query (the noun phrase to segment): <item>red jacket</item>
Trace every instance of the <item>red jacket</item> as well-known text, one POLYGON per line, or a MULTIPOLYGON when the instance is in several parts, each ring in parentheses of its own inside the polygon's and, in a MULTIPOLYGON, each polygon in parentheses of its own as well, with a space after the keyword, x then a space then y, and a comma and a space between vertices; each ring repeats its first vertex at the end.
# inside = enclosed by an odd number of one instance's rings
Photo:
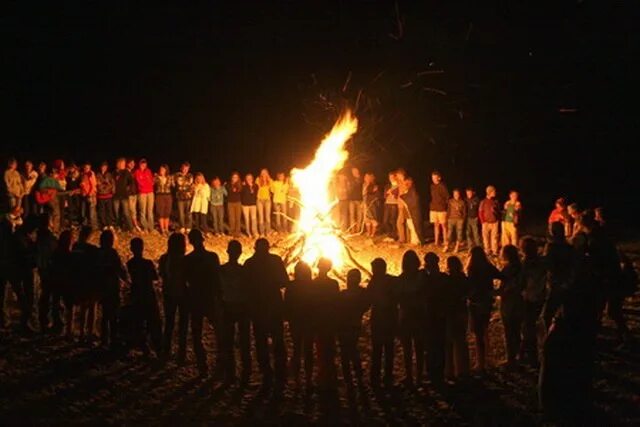
POLYGON ((479 218, 481 224, 488 223, 497 223, 499 220, 499 206, 498 202, 494 197, 493 199, 485 198, 480 202, 478 214, 479 218))
POLYGON ((133 175, 135 180, 137 184, 138 193, 141 194, 153 193, 154 189, 154 183, 153 174, 149 168, 146 168, 144 171, 140 169, 135 170, 133 175))

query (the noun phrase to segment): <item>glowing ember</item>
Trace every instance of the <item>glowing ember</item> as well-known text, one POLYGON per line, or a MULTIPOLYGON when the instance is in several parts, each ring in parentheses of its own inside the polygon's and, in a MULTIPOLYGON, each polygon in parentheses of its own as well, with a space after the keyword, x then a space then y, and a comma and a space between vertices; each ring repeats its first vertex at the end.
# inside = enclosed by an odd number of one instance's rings
POLYGON ((345 144, 357 130, 358 120, 347 110, 338 120, 331 131, 324 139, 316 152, 314 160, 304 169, 293 169, 291 174, 294 185, 300 190, 300 215, 296 234, 303 238, 303 245, 300 258, 311 265, 315 264, 319 258, 324 257, 330 259, 335 267, 341 267, 343 263, 344 245, 338 234, 338 229, 332 218, 331 212, 336 203, 330 196, 329 188, 336 172, 342 168, 348 157, 348 153, 344 148, 345 144))

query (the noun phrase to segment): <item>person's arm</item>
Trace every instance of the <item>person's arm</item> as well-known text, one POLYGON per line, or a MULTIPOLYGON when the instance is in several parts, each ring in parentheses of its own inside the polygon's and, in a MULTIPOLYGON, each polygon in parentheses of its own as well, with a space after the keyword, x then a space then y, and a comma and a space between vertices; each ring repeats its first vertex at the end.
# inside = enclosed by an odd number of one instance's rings
POLYGON ((480 224, 482 224, 486 221, 484 221, 484 216, 483 211, 484 213, 483 205, 485 202, 484 200, 480 202, 478 206, 478 217, 480 224))

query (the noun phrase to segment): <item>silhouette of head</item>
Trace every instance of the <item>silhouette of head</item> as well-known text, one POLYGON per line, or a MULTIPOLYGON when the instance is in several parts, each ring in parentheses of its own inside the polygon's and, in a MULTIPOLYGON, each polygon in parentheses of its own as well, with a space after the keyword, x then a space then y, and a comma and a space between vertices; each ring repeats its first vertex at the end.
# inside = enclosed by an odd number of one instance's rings
POLYGON ((420 266, 420 260, 417 254, 414 250, 408 250, 403 254, 402 263, 402 272, 405 273, 415 272, 419 270, 420 266))
POLYGON ((350 269, 347 274, 347 288, 351 289, 359 287, 362 279, 360 270, 353 268, 355 269, 350 269))
POLYGON ((144 240, 138 237, 136 237, 130 240, 130 249, 134 257, 142 257, 144 249, 144 240))
POLYGON ((239 241, 234 239, 234 240, 229 241, 227 248, 227 253, 229 257, 230 260, 237 261, 241 255, 242 253, 242 245, 239 241))
POLYGON ((433 252, 429 252, 425 255, 424 259, 425 263, 425 268, 427 271, 434 272, 438 272, 440 271, 439 262, 440 260, 437 254, 433 252))
POLYGON ((201 231, 196 229, 192 229, 188 234, 188 238, 190 242, 194 247, 195 248, 202 248, 204 243, 204 238, 201 231))
POLYGON ((447 271, 448 271, 450 275, 462 275, 463 273, 463 266, 461 260, 456 256, 451 256, 447 258, 447 271))
POLYGON ((512 265, 518 265, 520 262, 518 250, 515 246, 511 245, 505 245, 502 249, 502 258, 507 264, 512 265))
POLYGON ((115 242, 115 238, 114 233, 110 230, 106 230, 101 233, 100 238, 100 247, 104 249, 108 249, 113 248, 115 242))
POLYGON ((267 239, 263 238, 260 238, 256 240, 254 248, 255 248, 255 253, 263 255, 268 253, 270 245, 267 239))
POLYGON ((186 251, 186 240, 184 234, 175 232, 170 235, 168 242, 168 254, 176 256, 184 255, 186 251))
POLYGON ((79 234, 78 239, 79 242, 86 243, 89 239, 90 238, 93 231, 91 227, 89 226, 83 226, 80 230, 79 234))
POLYGON ((373 276, 378 276, 386 274, 387 269, 387 265, 383 258, 375 258, 371 263, 372 272, 373 276))
POLYGON ((323 276, 328 274, 332 267, 332 263, 330 259, 326 258, 320 258, 318 262, 318 265, 319 275, 323 276))
POLYGON ((299 261, 296 265, 294 269, 294 276, 295 280, 302 281, 310 281, 312 278, 312 273, 311 269, 309 265, 303 261, 299 261))
POLYGON ((520 244, 521 250, 525 258, 528 259, 534 258, 538 256, 538 246, 536 242, 532 237, 526 237, 521 240, 520 244))

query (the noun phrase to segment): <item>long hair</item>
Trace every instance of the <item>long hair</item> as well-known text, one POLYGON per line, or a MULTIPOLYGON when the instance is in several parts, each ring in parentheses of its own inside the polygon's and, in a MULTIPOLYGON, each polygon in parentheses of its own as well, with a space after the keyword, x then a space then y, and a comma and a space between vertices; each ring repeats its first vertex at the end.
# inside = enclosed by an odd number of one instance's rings
POLYGON ((408 250, 403 254, 402 261, 402 274, 409 274, 414 273, 419 271, 420 265, 420 260, 417 254, 414 250, 408 250))
POLYGON ((482 247, 478 246, 472 248, 469 260, 466 269, 469 276, 473 275, 480 272, 485 271, 491 264, 488 259, 485 252, 482 247))
POLYGON ((502 248, 502 254, 501 258, 509 265, 515 267, 520 267, 521 263, 519 256, 518 250, 515 246, 511 245, 507 245, 502 248))

